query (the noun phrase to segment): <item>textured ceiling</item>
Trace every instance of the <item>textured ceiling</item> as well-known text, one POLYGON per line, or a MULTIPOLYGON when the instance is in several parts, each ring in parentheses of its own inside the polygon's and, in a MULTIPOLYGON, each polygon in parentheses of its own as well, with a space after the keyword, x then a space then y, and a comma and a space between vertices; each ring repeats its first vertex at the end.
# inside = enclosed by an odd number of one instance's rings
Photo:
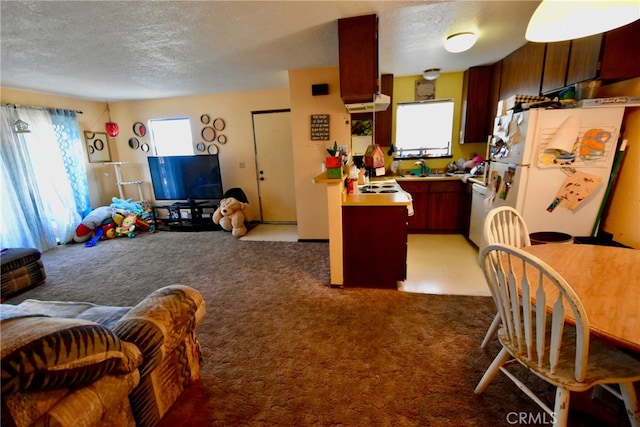
POLYGON ((17 1, 1 0, 1 44, 0 83, 4 86, 90 99, 111 101, 162 98, 283 87, 288 85, 287 70, 338 65, 337 18, 376 13, 379 18, 379 72, 402 76, 419 74, 426 68, 439 67, 444 72, 461 71, 471 66, 493 63, 525 43, 524 35, 527 23, 539 1, 185 1, 17 1), (471 29, 479 33, 479 41, 470 51, 459 54, 447 53, 443 47, 443 40, 448 34, 471 29))

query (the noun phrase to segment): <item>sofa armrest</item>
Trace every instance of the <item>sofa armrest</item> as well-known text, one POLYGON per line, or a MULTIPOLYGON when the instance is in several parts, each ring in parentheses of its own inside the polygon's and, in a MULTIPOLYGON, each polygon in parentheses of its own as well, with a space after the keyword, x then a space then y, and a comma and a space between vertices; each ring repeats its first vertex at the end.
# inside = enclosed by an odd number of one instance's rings
POLYGON ((154 291, 122 317, 111 329, 120 339, 136 344, 144 356, 144 361, 140 369, 143 377, 160 363, 166 355, 182 342, 188 334, 194 333, 196 326, 204 319, 205 310, 204 301, 201 294, 196 289, 182 285, 170 285, 154 291))

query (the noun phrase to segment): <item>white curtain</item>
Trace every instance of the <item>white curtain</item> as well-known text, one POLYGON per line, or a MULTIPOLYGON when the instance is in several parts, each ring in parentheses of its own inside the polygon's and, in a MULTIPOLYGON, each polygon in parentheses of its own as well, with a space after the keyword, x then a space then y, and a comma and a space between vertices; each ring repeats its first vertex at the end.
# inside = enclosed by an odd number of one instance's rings
MULTIPOLYGON (((54 124, 60 120, 55 114, 55 110, 18 108, 10 106, 1 106, 0 133, 1 138, 0 149, 1 186, 0 203, 0 243, 1 247, 31 247, 43 251, 71 241, 76 227, 80 222, 84 207, 78 208, 78 198, 73 189, 78 187, 70 181, 64 157, 69 155, 66 145, 71 140, 74 147, 82 144, 74 111, 72 115, 71 126, 54 124), (17 133, 13 124, 19 119, 29 124, 30 133, 17 133)), ((84 162, 74 162, 79 165, 84 169, 84 162)), ((86 170, 83 176, 86 182, 86 170)))

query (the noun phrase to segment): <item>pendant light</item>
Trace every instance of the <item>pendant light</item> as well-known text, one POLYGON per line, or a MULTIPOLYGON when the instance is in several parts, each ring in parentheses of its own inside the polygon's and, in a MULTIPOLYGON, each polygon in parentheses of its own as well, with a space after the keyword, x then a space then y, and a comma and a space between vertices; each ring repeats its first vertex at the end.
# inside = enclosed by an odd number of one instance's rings
POLYGON ((570 40, 589 36, 609 31, 628 24, 640 18, 640 8, 637 0, 607 0, 601 1, 591 0, 587 1, 549 0, 542 0, 535 11, 528 25, 525 36, 527 40, 534 42, 553 42, 570 40))
POLYGON ((119 133, 119 125, 111 120, 109 104, 107 103, 108 120, 109 120, 105 125, 105 129, 107 134, 112 138, 116 137, 119 133))

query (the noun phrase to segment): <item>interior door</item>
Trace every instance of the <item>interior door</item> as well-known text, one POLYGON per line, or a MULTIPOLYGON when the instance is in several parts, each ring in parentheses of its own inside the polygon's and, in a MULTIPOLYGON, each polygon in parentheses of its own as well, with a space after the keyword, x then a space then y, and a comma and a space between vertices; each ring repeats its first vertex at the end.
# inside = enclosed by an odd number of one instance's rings
POLYGON ((290 110, 252 112, 253 121, 260 209, 262 222, 269 223, 296 223, 295 189, 294 182, 290 110))

